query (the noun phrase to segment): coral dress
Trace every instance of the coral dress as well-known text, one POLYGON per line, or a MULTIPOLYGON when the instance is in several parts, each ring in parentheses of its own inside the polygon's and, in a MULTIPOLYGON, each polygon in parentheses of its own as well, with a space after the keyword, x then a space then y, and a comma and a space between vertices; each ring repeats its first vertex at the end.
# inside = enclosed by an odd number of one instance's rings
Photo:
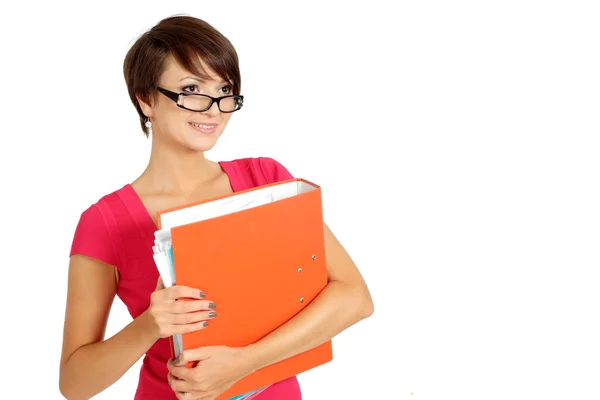
MULTIPOLYGON (((131 316, 135 318, 149 307, 151 294, 155 289, 159 275, 152 257, 152 249, 156 226, 141 200, 130 184, 106 195, 83 212, 76 228, 70 254, 80 254, 100 260, 114 266, 118 269, 120 276, 117 294, 126 306, 131 316)), ((148 351, 144 357, 140 372, 135 400, 167 400, 176 398, 167 381, 168 370, 166 364, 171 355, 168 339, 159 339, 148 351)), ((274 159, 265 157, 257 157, 218 162, 228 176, 233 191, 239 191, 262 185, 292 178, 287 169, 274 159)), ((292 377, 270 386, 253 397, 254 400, 272 400, 279 399, 294 400, 301 399, 301 391, 296 377, 292 377)))

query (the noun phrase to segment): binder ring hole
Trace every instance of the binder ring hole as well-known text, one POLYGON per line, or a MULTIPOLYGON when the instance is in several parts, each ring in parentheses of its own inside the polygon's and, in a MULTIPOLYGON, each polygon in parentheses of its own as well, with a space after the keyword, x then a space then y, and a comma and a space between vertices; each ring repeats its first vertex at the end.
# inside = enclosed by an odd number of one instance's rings
POLYGON ((316 259, 316 255, 314 253, 312 256, 313 261, 314 260, 316 259))
POLYGON ((298 271, 298 273, 302 273, 302 268, 299 268, 298 271))
POLYGON ((300 298, 300 302, 303 303, 304 302, 304 298, 302 298, 304 297, 300 298))

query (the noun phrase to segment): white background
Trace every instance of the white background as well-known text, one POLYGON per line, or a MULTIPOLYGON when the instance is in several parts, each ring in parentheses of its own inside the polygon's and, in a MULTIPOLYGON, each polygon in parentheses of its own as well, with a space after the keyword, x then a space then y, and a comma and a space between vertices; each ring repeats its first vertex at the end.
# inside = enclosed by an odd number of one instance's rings
MULTIPOLYGON (((147 163, 149 144, 141 132, 123 80, 122 63, 128 47, 144 31, 168 15, 184 13, 208 20, 234 43, 241 60, 244 109, 234 115, 220 143, 207 155, 214 160, 263 155, 275 158, 295 174, 322 185, 326 219, 359 266, 372 290, 376 314, 334 338, 334 362, 299 376, 305 399, 596 399, 600 397, 599 251, 600 237, 599 142, 600 72, 600 14, 592 1, 512 1, 316 2, 200 1, 160 2, 23 2, 1 5, 2 63, 0 139, 2 234, 4 246, 2 305, 2 397, 60 399, 58 380, 69 247, 80 213, 100 197, 137 178, 147 163)), ((140 363, 97 399, 132 399, 140 363)), ((115 333, 131 320, 121 301, 116 299, 107 335, 115 333)))

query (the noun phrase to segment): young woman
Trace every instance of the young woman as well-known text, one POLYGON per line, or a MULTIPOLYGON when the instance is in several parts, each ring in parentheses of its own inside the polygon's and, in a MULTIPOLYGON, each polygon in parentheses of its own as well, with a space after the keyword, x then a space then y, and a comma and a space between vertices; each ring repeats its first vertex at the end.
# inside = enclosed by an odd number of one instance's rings
MULTIPOLYGON (((329 283, 313 302, 291 320, 261 340, 247 347, 235 348, 212 346, 186 352, 175 362, 170 357, 169 336, 201 329, 210 329, 209 320, 218 317, 218 306, 198 288, 176 286, 166 289, 161 285, 151 252, 156 224, 156 211, 291 178, 287 169, 273 158, 261 157, 212 162, 203 153, 214 147, 233 114, 243 106, 237 54, 230 42, 206 22, 189 16, 174 16, 163 20, 139 38, 126 55, 124 73, 129 95, 139 115, 142 130, 152 141, 151 155, 147 167, 136 180, 101 198, 82 213, 74 235, 70 256, 67 302, 60 373, 60 391, 67 399, 88 399, 109 387, 143 356, 136 399, 214 399, 242 378, 258 369, 312 348, 332 338, 345 329, 372 314, 373 306, 369 291, 357 267, 331 231, 325 226, 327 263, 329 283), (104 335, 109 312, 116 294, 127 307, 134 321, 106 341, 104 335), (189 369, 182 365, 193 360, 202 360, 198 367, 189 369), (195 298, 190 302, 175 302, 178 297, 195 298)), ((272 384, 253 398, 257 400, 282 399, 292 400, 302 398, 296 377, 272 384)))

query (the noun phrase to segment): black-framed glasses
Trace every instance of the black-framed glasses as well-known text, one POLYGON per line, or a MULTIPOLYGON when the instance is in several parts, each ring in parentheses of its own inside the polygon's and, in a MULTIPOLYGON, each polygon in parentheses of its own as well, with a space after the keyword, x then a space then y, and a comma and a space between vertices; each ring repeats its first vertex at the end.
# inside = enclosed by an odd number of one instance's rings
POLYGON ((243 105, 243 96, 239 95, 230 95, 217 98, 202 94, 188 93, 176 93, 160 87, 158 87, 157 90, 175 102, 178 107, 191 111, 202 112, 209 110, 215 101, 220 111, 224 113, 231 113, 240 109, 243 105))

